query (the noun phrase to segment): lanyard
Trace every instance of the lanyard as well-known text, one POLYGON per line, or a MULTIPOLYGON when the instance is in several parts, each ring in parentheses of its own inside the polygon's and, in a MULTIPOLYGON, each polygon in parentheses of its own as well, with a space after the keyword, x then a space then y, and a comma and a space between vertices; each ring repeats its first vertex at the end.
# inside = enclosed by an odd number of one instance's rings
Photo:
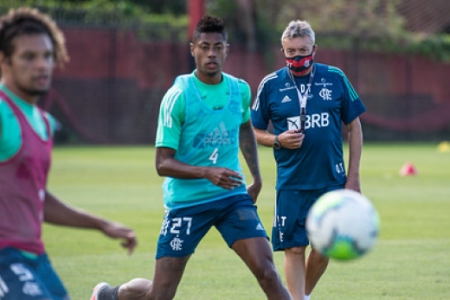
POLYGON ((306 116, 306 106, 308 97, 309 89, 312 88, 312 84, 313 78, 315 74, 315 64, 313 64, 310 74, 309 82, 306 88, 304 95, 302 95, 293 76, 291 72, 289 70, 289 75, 294 84, 295 87, 297 92, 299 104, 300 106, 300 132, 303 133, 305 132, 306 116))

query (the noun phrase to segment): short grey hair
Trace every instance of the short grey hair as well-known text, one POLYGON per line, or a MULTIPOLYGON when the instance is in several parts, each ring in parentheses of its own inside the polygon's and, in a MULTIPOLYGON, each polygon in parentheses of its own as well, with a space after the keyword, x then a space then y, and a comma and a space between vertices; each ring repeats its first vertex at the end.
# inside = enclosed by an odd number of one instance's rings
POLYGON ((313 44, 315 44, 315 34, 310 25, 307 21, 296 20, 292 20, 288 25, 284 31, 281 38, 281 42, 285 39, 291 39, 297 37, 310 37, 312 41, 313 44))

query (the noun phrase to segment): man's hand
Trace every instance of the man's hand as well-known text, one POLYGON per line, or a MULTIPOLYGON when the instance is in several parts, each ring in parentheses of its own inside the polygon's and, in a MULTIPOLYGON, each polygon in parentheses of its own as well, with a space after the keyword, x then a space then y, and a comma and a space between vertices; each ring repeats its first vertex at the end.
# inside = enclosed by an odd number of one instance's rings
POLYGON ((305 136, 303 133, 293 130, 288 130, 278 135, 278 140, 283 148, 292 149, 297 149, 301 147, 303 140, 305 136))
POLYGON ((207 168, 206 172, 205 177, 209 180, 215 185, 219 186, 226 189, 231 190, 243 184, 243 179, 240 174, 230 169, 218 167, 214 167, 210 168, 207 168))
POLYGON ((128 249, 128 253, 129 255, 133 253, 134 249, 137 244, 137 241, 136 236, 133 230, 116 223, 111 222, 107 222, 101 229, 104 234, 111 238, 116 239, 121 239, 123 240, 121 244, 122 246, 123 247, 128 249))

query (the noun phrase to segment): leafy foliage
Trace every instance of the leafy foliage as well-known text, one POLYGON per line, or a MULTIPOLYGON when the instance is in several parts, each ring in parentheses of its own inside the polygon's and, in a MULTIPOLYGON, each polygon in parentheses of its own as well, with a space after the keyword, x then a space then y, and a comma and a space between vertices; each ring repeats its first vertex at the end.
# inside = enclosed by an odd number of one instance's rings
POLYGON ((78 26, 101 27, 107 27, 136 30, 139 37, 143 39, 184 41, 187 35, 186 31, 188 20, 186 15, 176 15, 180 12, 176 8, 173 12, 162 7, 155 8, 149 5, 144 5, 139 1, 86 0, 26 0, 20 1, 0 0, 0 6, 3 7, 3 12, 6 12, 6 8, 24 6, 29 6, 36 7, 53 17, 58 24, 78 26), (168 13, 159 13, 163 11, 168 11, 168 13))
POLYGON ((316 33, 317 43, 322 47, 337 49, 354 49, 378 52, 408 54, 418 54, 442 61, 450 61, 450 35, 445 33, 425 36, 405 30, 405 21, 396 8, 402 0, 351 0, 337 0, 333 1, 321 0, 305 0, 300 2, 293 0, 280 1, 266 0, 255 0, 257 4, 258 28, 263 30, 273 43, 278 43, 284 29, 290 20, 301 19, 309 21, 316 33))
MULTIPOLYGON (((425 36, 405 30, 405 21, 396 8, 402 0, 337 0, 333 1, 321 0, 306 0, 302 1, 290 0, 281 1, 271 0, 248 0, 253 10, 252 14, 241 14, 242 0, 205 0, 207 12, 225 19, 229 28, 231 41, 245 42, 250 39, 256 43, 255 49, 260 51, 268 46, 280 43, 280 36, 290 20, 303 19, 310 22, 317 35, 317 43, 322 47, 337 49, 354 49, 389 53, 418 54, 442 61, 450 61, 450 35, 445 33, 425 36), (247 23, 241 21, 242 17, 249 17, 255 26, 253 31, 245 27, 247 23)), ((3 13, 7 8, 26 5, 37 7, 50 14, 61 24, 74 25, 131 28, 138 31, 138 35, 144 39, 168 40, 185 42, 187 38, 188 17, 186 13, 187 1, 179 0, 122 0, 118 1, 112 0, 0 0, 3 13)))

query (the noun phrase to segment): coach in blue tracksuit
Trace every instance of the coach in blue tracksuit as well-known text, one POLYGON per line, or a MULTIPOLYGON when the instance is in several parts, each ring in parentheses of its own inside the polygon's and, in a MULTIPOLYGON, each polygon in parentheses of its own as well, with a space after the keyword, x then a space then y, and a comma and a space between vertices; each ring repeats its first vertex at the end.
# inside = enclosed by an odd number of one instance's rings
POLYGON ((284 270, 288 288, 294 300, 307 299, 327 267, 328 260, 312 248, 305 263, 305 248, 309 244, 305 227, 305 221, 307 213, 312 204, 325 192, 336 189, 347 188, 360 192, 359 168, 362 149, 362 131, 359 116, 366 110, 358 95, 342 71, 335 67, 314 62, 314 57, 317 51, 314 32, 308 22, 297 20, 289 23, 282 36, 282 52, 285 57, 287 66, 266 76, 261 82, 252 109, 251 115, 257 141, 262 145, 274 148, 274 155, 277 165, 276 203, 272 236, 273 251, 285 251, 284 270), (341 128, 343 122, 348 132, 349 152, 347 173, 343 155, 341 128), (270 121, 273 125, 273 134, 267 131, 270 121))

